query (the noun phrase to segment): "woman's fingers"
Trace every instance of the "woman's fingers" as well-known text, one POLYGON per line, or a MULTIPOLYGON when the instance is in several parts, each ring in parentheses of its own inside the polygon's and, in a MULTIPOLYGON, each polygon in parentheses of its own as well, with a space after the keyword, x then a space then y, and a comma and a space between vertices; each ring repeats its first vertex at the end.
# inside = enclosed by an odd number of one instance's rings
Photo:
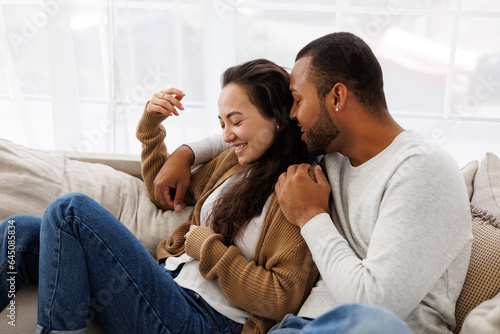
POLYGON ((177 88, 171 87, 160 91, 158 94, 165 93, 163 94, 175 95, 180 101, 185 95, 185 93, 177 88))
POLYGON ((168 116, 174 115, 179 116, 178 110, 184 110, 184 107, 181 102, 180 102, 185 95, 182 91, 172 87, 161 91, 154 94, 147 108, 147 112, 151 114, 162 114, 168 116))

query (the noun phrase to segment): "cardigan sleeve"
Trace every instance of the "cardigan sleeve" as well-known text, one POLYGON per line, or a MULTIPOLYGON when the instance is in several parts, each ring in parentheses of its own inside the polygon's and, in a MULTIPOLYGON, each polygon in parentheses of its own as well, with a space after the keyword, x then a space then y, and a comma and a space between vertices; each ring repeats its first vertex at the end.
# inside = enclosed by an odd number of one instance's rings
POLYGON ((266 218, 264 226, 259 239, 254 261, 248 261, 235 245, 225 246, 222 235, 210 232, 206 229, 197 229, 193 231, 189 239, 203 238, 199 253, 193 252, 192 255, 200 257, 199 269, 204 279, 213 280, 218 279, 221 287, 229 300, 254 315, 279 321, 287 314, 296 313, 311 290, 319 274, 308 248, 300 233, 300 229, 289 222, 281 211, 276 197, 274 197, 266 218))
MULTIPOLYGON (((136 130, 136 136, 142 144, 141 159, 141 173, 150 198, 155 204, 159 208, 171 210, 173 207, 164 206, 157 202, 155 198, 154 180, 168 158, 169 154, 166 146, 164 142, 166 135, 165 127, 161 123, 168 117, 163 115, 155 115, 147 113, 145 108, 136 130)), ((194 202, 191 190, 187 190, 185 198, 188 203, 194 202)))

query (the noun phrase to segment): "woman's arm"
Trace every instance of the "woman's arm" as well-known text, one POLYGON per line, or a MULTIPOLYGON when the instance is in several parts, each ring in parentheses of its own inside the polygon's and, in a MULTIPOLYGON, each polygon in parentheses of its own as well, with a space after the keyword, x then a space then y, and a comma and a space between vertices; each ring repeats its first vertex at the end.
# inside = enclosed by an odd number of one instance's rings
MULTIPOLYGON (((174 88, 170 88, 154 94, 150 101, 146 105, 144 112, 139 122, 136 133, 136 137, 141 141, 142 145, 141 159, 142 167, 142 175, 150 197, 153 202, 159 207, 163 209, 173 209, 172 203, 167 203, 163 200, 164 196, 160 196, 156 191, 155 180, 162 167, 169 156, 164 141, 166 134, 166 130, 161 124, 167 117, 173 114, 179 115, 177 109, 184 110, 184 108, 180 102, 185 95, 182 91, 174 88)), ((190 172, 189 166, 187 171, 190 172)))
POLYGON ((301 237, 299 229, 291 224, 282 213, 276 198, 273 199, 267 214, 256 251, 254 261, 248 261, 236 246, 225 246, 222 235, 215 233, 210 227, 199 227, 191 231, 186 242, 186 253, 191 256, 200 260, 199 268, 203 277, 209 280, 218 279, 223 290, 229 300, 252 314, 280 321, 287 313, 296 313, 312 288, 318 276, 318 272, 306 243, 301 237))
POLYGON ((167 116, 161 115, 154 115, 150 114, 145 110, 139 122, 136 132, 136 136, 142 144, 141 159, 141 171, 150 199, 159 207, 163 209, 172 209, 157 201, 154 192, 154 179, 169 156, 164 140, 166 136, 166 130, 160 123, 167 118, 167 116))

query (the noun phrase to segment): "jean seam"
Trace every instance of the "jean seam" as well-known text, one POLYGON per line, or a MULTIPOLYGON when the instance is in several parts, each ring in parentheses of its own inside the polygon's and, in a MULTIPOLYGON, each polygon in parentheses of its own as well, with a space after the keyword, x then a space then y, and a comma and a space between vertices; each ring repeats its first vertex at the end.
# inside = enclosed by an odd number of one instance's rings
POLYGON ((210 321, 215 334, 221 334, 220 330, 219 329, 215 320, 208 311, 203 304, 197 301, 197 303, 203 310, 210 321))
POLYGON ((286 320, 292 316, 289 314, 288 314, 282 319, 283 320, 279 322, 277 330, 278 329, 282 329, 285 324, 286 320))
MULTIPOLYGON (((39 255, 39 249, 30 247, 20 246, 22 247, 18 247, 14 250, 16 254, 17 253, 23 253, 27 252, 31 253, 35 255, 39 255)), ((7 267, 9 262, 7 257, 0 265, 0 275, 7 267)))
MULTIPOLYGON (((236 333, 241 331, 241 329, 237 328, 235 328, 234 323, 234 321, 230 319, 229 320, 229 325, 233 333, 236 333)), ((240 325, 242 324, 237 323, 240 325)))
MULTIPOLYGON (((48 318, 48 328, 52 328, 51 319, 51 313, 57 289, 58 289, 59 271, 59 267, 61 251, 61 234, 63 230, 62 231, 62 224, 58 228, 58 246, 57 259, 56 274, 56 278, 54 284, 54 288, 50 301, 50 306, 47 311, 48 313, 47 320, 48 318)), ((65 219, 60 223, 66 223, 65 219)))

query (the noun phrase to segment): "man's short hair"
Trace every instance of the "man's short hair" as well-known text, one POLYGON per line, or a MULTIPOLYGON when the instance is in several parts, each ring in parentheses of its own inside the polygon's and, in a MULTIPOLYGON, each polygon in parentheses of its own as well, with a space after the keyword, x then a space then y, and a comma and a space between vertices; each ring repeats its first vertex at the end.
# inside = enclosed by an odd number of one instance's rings
POLYGON ((296 57, 296 61, 304 57, 311 56, 310 70, 306 75, 316 86, 319 98, 323 99, 333 87, 336 83, 342 83, 355 94, 359 102, 368 108, 378 110, 382 109, 387 110, 387 105, 383 88, 383 76, 381 66, 370 48, 362 39, 348 32, 339 32, 329 34, 312 41, 301 50, 296 57))

